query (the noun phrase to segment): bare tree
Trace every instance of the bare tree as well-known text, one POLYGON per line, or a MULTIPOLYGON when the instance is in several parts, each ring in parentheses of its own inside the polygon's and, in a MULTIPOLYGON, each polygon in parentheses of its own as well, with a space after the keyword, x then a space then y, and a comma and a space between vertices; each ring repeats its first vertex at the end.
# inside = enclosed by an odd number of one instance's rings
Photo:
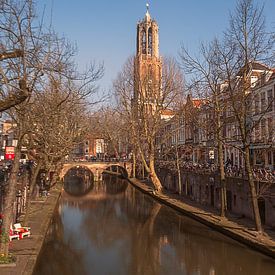
POLYGON ((95 113, 91 116, 92 122, 93 132, 95 136, 98 135, 104 138, 107 142, 109 146, 108 154, 109 153, 118 157, 121 152, 119 148, 122 141, 127 134, 124 127, 124 123, 116 109, 110 106, 108 107, 104 107, 95 113))
MULTIPOLYGON (((215 123, 216 125, 215 130, 217 138, 219 155, 219 164, 221 170, 223 165, 222 148, 222 142, 239 149, 243 156, 245 161, 245 168, 248 179, 251 195, 251 200, 257 232, 262 233, 262 228, 257 201, 257 197, 252 170, 252 165, 250 161, 250 146, 252 142, 251 138, 253 129, 259 122, 262 117, 259 118, 257 122, 252 122, 253 110, 252 105, 254 96, 251 78, 255 62, 263 61, 267 63, 272 61, 272 52, 274 55, 274 34, 266 33, 263 14, 263 7, 259 7, 254 5, 252 0, 239 0, 236 6, 235 12, 230 17, 230 25, 221 41, 215 40, 207 46, 202 46, 200 51, 202 54, 202 59, 197 59, 190 56, 187 51, 183 48, 181 57, 186 69, 197 74, 195 82, 204 82, 206 91, 210 91, 211 96, 209 98, 214 110, 215 123), (221 126, 229 123, 229 117, 220 119, 222 115, 227 114, 229 109, 232 114, 230 119, 234 118, 234 122, 236 126, 235 142, 224 140, 221 131, 221 126)), ((221 181, 224 182, 224 172, 220 171, 221 177, 221 181)), ((254 81, 254 86, 259 84, 254 81)), ((258 77, 259 83, 262 78, 258 77)))
POLYGON ((35 23, 35 18, 33 2, 32 0, 17 1, 6 0, 8 1, 1 1, 0 12, 1 21, 0 22, 0 30, 1 34, 0 47, 1 58, 0 75, 1 82, 0 93, 0 111, 4 111, 26 100, 31 95, 31 86, 29 82, 29 78, 35 78, 40 74, 40 70, 38 70, 38 65, 34 71, 31 65, 37 64, 37 57, 41 51, 42 41, 41 39, 43 35, 40 31, 41 30, 40 25, 35 23))
MULTIPOLYGON (((90 128, 89 121, 89 110, 92 104, 96 104, 96 101, 90 102, 97 90, 96 81, 101 78, 103 71, 103 67, 94 63, 82 74, 75 70, 75 65, 72 60, 74 54, 74 50, 66 40, 57 38, 58 36, 49 37, 51 44, 50 53, 54 53, 54 57, 50 59, 45 69, 43 79, 40 83, 39 88, 28 103, 28 106, 24 106, 24 111, 27 111, 28 123, 25 128, 27 136, 25 145, 31 154, 31 158, 37 162, 37 166, 34 169, 30 184, 30 195, 34 194, 34 189, 40 169, 46 171, 50 186, 55 184, 63 164, 64 160, 76 146, 83 142, 90 128)), ((28 208, 25 216, 24 221, 28 222, 28 208)))
MULTIPOLYGON (((196 87, 195 91, 199 91, 199 96, 205 100, 207 100, 208 109, 211 113, 211 116, 204 121, 198 121, 196 122, 199 127, 202 127, 208 136, 213 133, 215 137, 215 147, 217 148, 218 156, 219 170, 221 186, 220 194, 221 194, 220 198, 221 208, 220 215, 224 218, 226 209, 226 186, 224 165, 223 144, 223 135, 222 133, 224 125, 221 118, 224 112, 224 104, 222 100, 222 95, 221 86, 224 79, 219 69, 221 64, 221 60, 217 54, 218 41, 216 39, 208 45, 202 43, 199 51, 200 57, 192 57, 189 53, 186 48, 182 47, 180 54, 181 63, 186 73, 192 75, 191 84, 191 90, 196 87), (213 120, 209 119, 212 115, 213 120)), ((205 108, 202 112, 206 112, 205 108)))
POLYGON ((183 79, 180 71, 174 60, 170 59, 166 59, 163 64, 162 73, 159 79, 154 79, 154 74, 149 71, 144 75, 140 76, 133 59, 129 59, 126 63, 122 71, 114 83, 114 89, 119 105, 119 109, 123 111, 128 121, 131 132, 134 149, 134 155, 140 157, 145 169, 149 176, 157 192, 162 191, 162 185, 155 171, 156 145, 156 137, 161 125, 162 116, 166 110, 173 107, 174 101, 181 95, 183 88, 183 79), (134 98, 133 96, 134 90, 136 93, 134 98))
MULTIPOLYGON (((1 110, 6 110, 24 101, 30 96, 32 88, 31 85, 35 83, 35 79, 41 74, 41 67, 37 66, 35 70, 33 65, 37 63, 38 57, 41 52, 41 39, 40 26, 35 25, 34 8, 31 0, 17 1, 6 0, 8 1, 1 1, 0 10, 0 27, 1 39, 0 44, 2 53, 11 53, 2 56, 0 71, 1 87, 1 110)), ((16 189, 17 172, 19 168, 20 150, 16 150, 13 168, 10 178, 5 202, 4 213, 5 217, 2 227, 2 235, 8 233, 12 220, 13 205, 15 197, 16 189)), ((1 253, 8 255, 8 243, 3 242, 3 238, 1 238, 1 253)), ((22 140, 18 132, 18 148, 20 148, 22 140)), ((21 124, 16 131, 22 132, 21 124)))
POLYGON ((253 70, 253 63, 258 61, 263 61, 267 63, 271 61, 270 57, 274 48, 274 35, 268 34, 265 28, 265 23, 263 13, 263 7, 254 6, 253 0, 239 0, 236 6, 235 12, 230 16, 230 25, 225 35, 225 39, 218 49, 218 54, 222 61, 220 71, 224 73, 224 77, 227 81, 228 85, 226 88, 227 98, 231 105, 239 132, 238 139, 242 145, 239 148, 243 155, 245 162, 245 169, 247 174, 251 195, 251 201, 254 215, 255 225, 258 232, 262 233, 262 227, 257 199, 257 197, 250 158, 250 144, 252 143, 251 136, 253 130, 253 126, 250 122, 252 114, 252 98, 253 96, 251 84, 251 74, 253 70))
MULTIPOLYGON (((16 1, 1 1, 0 10, 1 15, 0 26, 2 52, 7 52, 6 49, 20 49, 22 56, 17 58, 3 58, 0 70, 2 83, 1 90, 3 100, 13 98, 5 108, 13 107, 9 112, 10 116, 17 125, 16 132, 18 142, 15 152, 15 157, 8 186, 4 209, 4 221, 2 227, 2 237, 8 232, 13 220, 13 207, 15 199, 20 156, 22 145, 26 145, 29 149, 35 149, 40 155, 41 164, 49 170, 57 167, 72 147, 72 143, 76 141, 81 133, 78 122, 83 117, 84 103, 85 99, 93 94, 95 90, 94 82, 100 78, 103 72, 103 67, 92 64, 84 74, 79 74, 72 59, 76 50, 64 39, 60 39, 52 30, 45 32, 42 25, 35 20, 34 6, 32 0, 16 1), (17 99, 27 90, 27 101, 17 99), (22 91, 16 92, 18 80, 22 91), (44 106, 46 101, 48 105, 44 106)), ((9 244, 1 237, 1 253, 8 255, 9 244)))

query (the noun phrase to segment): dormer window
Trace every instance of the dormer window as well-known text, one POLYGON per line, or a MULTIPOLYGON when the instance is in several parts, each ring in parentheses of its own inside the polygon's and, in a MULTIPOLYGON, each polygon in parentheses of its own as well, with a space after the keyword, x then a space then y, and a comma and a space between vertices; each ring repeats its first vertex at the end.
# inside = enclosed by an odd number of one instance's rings
POLYGON ((258 77, 256 76, 251 76, 251 86, 254 87, 256 86, 258 79, 258 77))

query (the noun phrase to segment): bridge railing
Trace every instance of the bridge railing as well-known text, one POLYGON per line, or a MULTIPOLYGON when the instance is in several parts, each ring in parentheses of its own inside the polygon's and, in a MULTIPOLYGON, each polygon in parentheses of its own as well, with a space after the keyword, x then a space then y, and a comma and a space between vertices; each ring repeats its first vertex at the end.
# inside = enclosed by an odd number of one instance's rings
POLYGON ((76 162, 74 163, 83 162, 100 162, 109 163, 126 162, 131 162, 131 159, 125 158, 98 158, 94 159, 92 158, 88 159, 84 158, 73 158, 75 159, 66 160, 65 163, 69 163, 76 162))

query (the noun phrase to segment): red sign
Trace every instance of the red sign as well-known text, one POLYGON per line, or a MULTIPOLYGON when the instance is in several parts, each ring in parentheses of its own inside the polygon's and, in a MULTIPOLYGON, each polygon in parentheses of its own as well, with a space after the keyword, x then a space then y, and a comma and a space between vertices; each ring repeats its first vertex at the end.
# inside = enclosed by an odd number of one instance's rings
POLYGON ((14 160, 14 147, 12 146, 8 146, 10 147, 5 147, 5 159, 8 160, 14 160))

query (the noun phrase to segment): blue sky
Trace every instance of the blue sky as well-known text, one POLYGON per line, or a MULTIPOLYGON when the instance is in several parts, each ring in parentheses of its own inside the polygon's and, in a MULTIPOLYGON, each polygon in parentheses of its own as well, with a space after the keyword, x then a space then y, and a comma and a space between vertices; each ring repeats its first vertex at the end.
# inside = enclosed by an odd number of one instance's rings
MULTIPOLYGON (((112 82, 128 57, 135 53, 136 25, 138 21, 144 17, 146 10, 146 2, 150 3, 150 15, 159 23, 160 47, 160 52, 162 56, 173 56, 177 58, 182 43, 194 52, 201 41, 209 41, 216 36, 220 35, 226 28, 228 21, 229 10, 233 11, 237 0, 147 0, 100 0, 96 1, 92 0, 37 0, 40 9, 45 8, 46 19, 50 18, 52 9, 52 23, 57 32, 65 36, 72 42, 77 44, 78 48, 78 52, 76 60, 80 68, 84 68, 90 61, 104 62, 105 66, 105 74, 103 78, 100 82, 101 89, 106 90, 111 89, 112 82)), ((255 0, 260 4, 265 4, 265 12, 267 28, 275 30, 275 0, 255 0)))

